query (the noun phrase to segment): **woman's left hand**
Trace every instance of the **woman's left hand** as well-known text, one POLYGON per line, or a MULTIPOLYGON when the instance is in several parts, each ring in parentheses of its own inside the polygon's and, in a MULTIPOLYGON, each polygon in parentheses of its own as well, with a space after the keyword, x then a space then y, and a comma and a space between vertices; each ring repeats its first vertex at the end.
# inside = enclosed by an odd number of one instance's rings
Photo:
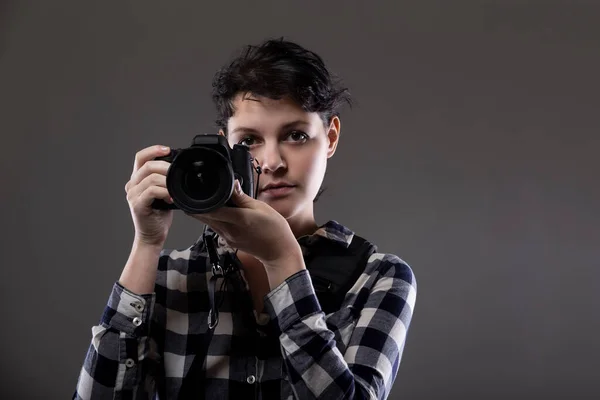
POLYGON ((236 207, 222 207, 209 213, 197 214, 187 214, 209 226, 233 248, 246 252, 261 261, 266 268, 274 267, 291 259, 302 259, 301 249, 286 219, 269 205, 245 194, 241 189, 237 179, 232 196, 232 200, 236 207))

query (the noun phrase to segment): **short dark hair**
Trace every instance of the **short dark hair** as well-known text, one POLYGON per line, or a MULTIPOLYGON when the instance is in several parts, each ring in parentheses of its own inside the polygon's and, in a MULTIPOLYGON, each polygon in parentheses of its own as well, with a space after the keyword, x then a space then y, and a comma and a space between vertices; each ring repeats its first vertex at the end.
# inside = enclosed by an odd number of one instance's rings
POLYGON ((341 85, 339 80, 327 69, 321 57, 312 51, 308 50, 296 43, 279 38, 266 40, 257 45, 248 45, 243 48, 242 52, 227 65, 219 69, 214 76, 212 88, 212 98, 217 110, 216 125, 227 134, 227 122, 234 112, 232 101, 239 93, 256 95, 273 99, 289 97, 307 112, 317 112, 327 127, 333 116, 339 116, 339 108, 344 103, 352 106, 349 90, 341 85))

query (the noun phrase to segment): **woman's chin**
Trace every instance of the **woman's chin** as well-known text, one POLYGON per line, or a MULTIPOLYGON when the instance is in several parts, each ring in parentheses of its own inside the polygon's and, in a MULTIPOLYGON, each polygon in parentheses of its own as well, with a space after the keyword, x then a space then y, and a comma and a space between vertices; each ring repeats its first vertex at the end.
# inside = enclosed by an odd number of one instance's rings
POLYGON ((286 219, 290 218, 294 215, 298 205, 288 199, 260 199, 270 206, 286 219))
POLYGON ((281 204, 281 202, 267 202, 270 206, 285 218, 289 218, 293 213, 290 206, 286 204, 281 204))

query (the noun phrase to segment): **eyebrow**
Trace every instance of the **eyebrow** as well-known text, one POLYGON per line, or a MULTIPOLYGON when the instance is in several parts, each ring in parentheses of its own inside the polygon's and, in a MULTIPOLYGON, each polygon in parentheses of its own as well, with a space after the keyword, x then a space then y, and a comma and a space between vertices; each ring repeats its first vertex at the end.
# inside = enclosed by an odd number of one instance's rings
MULTIPOLYGON (((309 125, 309 123, 303 120, 295 120, 285 124, 280 127, 280 130, 285 130, 291 127, 301 125, 309 125)), ((231 131, 231 134, 242 132, 249 133, 258 133, 258 130, 257 130, 253 128, 240 126, 236 128, 231 131)))

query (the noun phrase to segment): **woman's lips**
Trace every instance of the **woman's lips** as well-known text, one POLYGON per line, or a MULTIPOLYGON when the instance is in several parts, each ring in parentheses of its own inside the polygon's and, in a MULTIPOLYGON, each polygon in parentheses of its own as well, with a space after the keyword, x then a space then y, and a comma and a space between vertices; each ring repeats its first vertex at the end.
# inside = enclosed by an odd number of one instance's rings
POLYGON ((295 188, 295 186, 282 186, 278 187, 274 187, 263 190, 261 193, 271 198, 275 198, 284 197, 290 194, 295 188))

